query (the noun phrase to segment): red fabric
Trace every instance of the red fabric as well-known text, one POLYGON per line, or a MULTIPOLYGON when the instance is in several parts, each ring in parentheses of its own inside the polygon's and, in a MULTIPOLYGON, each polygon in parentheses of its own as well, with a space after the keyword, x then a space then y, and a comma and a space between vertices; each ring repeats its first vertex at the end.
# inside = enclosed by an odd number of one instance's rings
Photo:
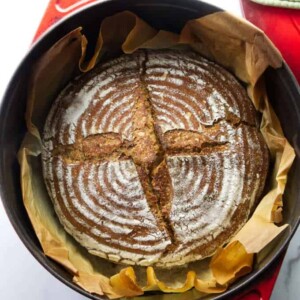
POLYGON ((34 41, 45 31, 52 25, 65 16, 79 8, 89 3, 96 2, 96 0, 50 0, 48 6, 34 38, 34 41))
MULTIPOLYGON (((92 2, 96 2, 98 0, 50 0, 50 1, 42 20, 34 38, 35 40, 47 29, 56 22, 73 11, 87 4, 92 2)), ((269 300, 275 283, 279 272, 284 255, 278 260, 276 268, 270 273, 265 275, 263 279, 258 283, 254 283, 243 292, 231 300, 269 300)), ((255 19, 257 16, 256 12, 253 13, 249 8, 245 6, 245 11, 248 11, 245 14, 247 18, 251 19, 255 19)), ((280 24, 285 23, 280 19, 274 27, 280 27, 280 24)), ((289 41, 293 37, 292 33, 286 32, 289 41)), ((293 56, 289 57, 288 55, 289 60, 293 61, 293 56)), ((289 45, 284 45, 287 50, 289 49, 289 45)), ((240 0, 248 5, 247 1, 240 0)), ((300 47, 300 41, 298 44, 300 47)), ((269 22, 264 22, 267 24, 269 22)), ((298 72, 300 69, 298 67, 298 72)), ((299 50, 298 53, 300 54, 299 50)))
POLYGON ((300 10, 296 9, 291 9, 267 6, 255 3, 250 0, 240 0, 245 18, 263 30, 273 42, 281 52, 288 65, 289 65, 298 81, 300 84, 300 10))

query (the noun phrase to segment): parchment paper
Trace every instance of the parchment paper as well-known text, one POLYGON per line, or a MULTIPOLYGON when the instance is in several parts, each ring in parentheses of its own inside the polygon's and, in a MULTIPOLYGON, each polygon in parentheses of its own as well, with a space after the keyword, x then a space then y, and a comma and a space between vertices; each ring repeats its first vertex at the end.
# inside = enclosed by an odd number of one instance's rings
POLYGON ((73 275, 73 280, 86 291, 111 298, 139 296, 148 291, 162 291, 166 293, 184 293, 171 299, 191 299, 204 293, 220 293, 226 290, 229 284, 251 271, 254 255, 264 248, 286 228, 288 224, 278 226, 274 223, 280 223, 283 204, 282 197, 287 179, 287 174, 295 156, 294 151, 284 136, 278 119, 270 106, 264 86, 263 74, 267 67, 279 68, 282 63, 281 55, 263 33, 252 25, 225 12, 220 12, 187 22, 179 35, 164 31, 157 31, 131 12, 126 11, 104 19, 100 28, 97 44, 91 59, 86 61, 86 50, 89 45, 80 28, 74 30, 60 40, 41 57, 33 67, 29 91, 26 116, 28 131, 19 152, 19 160, 21 167, 21 181, 24 204, 45 255, 62 265, 73 275), (188 45, 204 56, 226 67, 247 85, 248 93, 257 110, 262 113, 261 130, 269 148, 273 163, 269 184, 270 188, 255 210, 252 216, 246 224, 227 246, 218 250, 211 258, 189 264, 184 268, 166 270, 138 267, 123 267, 91 255, 64 231, 56 216, 43 181, 40 157, 41 149, 41 136, 45 119, 53 100, 66 83, 81 71, 85 72, 93 68, 103 57, 112 56, 122 52, 131 53, 140 48, 167 48, 188 45))

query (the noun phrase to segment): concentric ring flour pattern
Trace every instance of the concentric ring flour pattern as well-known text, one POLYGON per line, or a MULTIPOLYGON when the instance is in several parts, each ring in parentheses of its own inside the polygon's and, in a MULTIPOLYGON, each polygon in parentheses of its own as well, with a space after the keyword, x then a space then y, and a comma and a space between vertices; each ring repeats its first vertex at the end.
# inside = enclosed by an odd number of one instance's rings
POLYGON ((239 230, 247 220, 250 213, 261 197, 269 167, 269 156, 266 144, 259 130, 258 115, 243 86, 227 70, 189 50, 139 50, 132 54, 124 55, 98 65, 91 71, 73 80, 60 94, 54 102, 45 123, 42 155, 44 179, 59 219, 66 231, 91 253, 117 263, 128 265, 153 266, 168 268, 181 265, 210 256, 239 230))

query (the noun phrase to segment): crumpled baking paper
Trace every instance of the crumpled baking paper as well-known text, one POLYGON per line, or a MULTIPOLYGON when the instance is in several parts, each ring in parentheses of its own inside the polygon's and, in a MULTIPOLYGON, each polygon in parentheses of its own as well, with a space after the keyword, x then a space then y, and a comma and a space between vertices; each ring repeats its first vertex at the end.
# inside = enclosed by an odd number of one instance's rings
POLYGON ((278 119, 268 101, 263 80, 263 74, 267 67, 279 68, 282 63, 282 57, 265 35, 252 25, 225 12, 220 12, 187 22, 179 35, 169 32, 156 30, 131 12, 125 11, 106 18, 102 21, 94 53, 90 59, 86 59, 87 40, 81 32, 81 28, 75 29, 52 46, 33 66, 29 89, 26 117, 28 131, 23 142, 18 155, 21 168, 21 181, 24 204, 42 248, 45 254, 66 268, 73 276, 73 281, 88 292, 113 298, 140 296, 152 290, 151 299, 193 299, 205 294, 222 293, 233 282, 240 277, 251 272, 254 254, 259 252, 280 234, 289 224, 275 225, 282 221, 281 212, 284 206, 282 197, 287 180, 287 175, 295 156, 293 149, 284 136, 278 119), (268 185, 270 189, 260 202, 249 220, 228 245, 220 249, 210 258, 189 264, 184 268, 175 268, 168 270, 138 267, 125 267, 91 255, 64 231, 57 218, 43 181, 40 157, 41 149, 41 135, 46 117, 53 101, 58 93, 72 78, 80 73, 90 70, 105 57, 114 56, 122 52, 131 53, 140 48, 160 48, 181 47, 188 45, 204 56, 226 67, 247 85, 248 93, 256 108, 263 115, 260 128, 269 148, 273 164, 268 185), (170 298, 165 294, 153 295, 153 291, 161 291, 167 293, 178 293, 170 298))

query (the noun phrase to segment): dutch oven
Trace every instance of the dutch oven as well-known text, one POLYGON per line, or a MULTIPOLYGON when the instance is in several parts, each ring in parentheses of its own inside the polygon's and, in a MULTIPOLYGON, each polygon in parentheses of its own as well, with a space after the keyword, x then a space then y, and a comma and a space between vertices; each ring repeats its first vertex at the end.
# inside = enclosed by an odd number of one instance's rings
MULTIPOLYGON (((8 216, 15 230, 25 245, 36 259, 51 273, 65 284, 84 295, 92 299, 106 299, 106 298, 90 294, 72 282, 72 276, 62 267, 44 255, 32 227, 22 202, 20 179, 20 170, 17 159, 17 153, 26 131, 25 118, 24 119, 28 82, 33 63, 60 38, 72 30, 80 26, 84 27, 84 33, 91 42, 95 41, 98 32, 98 26, 104 18, 124 10, 129 10, 133 12, 157 29, 162 29, 179 33, 185 23, 189 20, 219 11, 221 9, 197 0, 108 0, 90 4, 70 15, 45 32, 42 36, 32 47, 19 66, 11 80, 1 103, 0 118, 0 187, 1 197, 8 216)), ((261 253, 259 258, 255 263, 253 271, 236 282, 223 294, 215 296, 208 296, 204 299, 219 299, 230 298, 239 293, 250 284, 259 280, 274 267, 280 254, 285 250, 297 227, 300 215, 300 124, 300 91, 295 79, 288 66, 284 63, 280 69, 268 69, 265 74, 267 90, 270 101, 280 120, 285 136, 296 151, 297 156, 290 171, 284 197, 284 209, 283 216, 285 222, 290 224, 290 228, 286 230, 261 253)), ((164 299, 173 299, 172 295, 164 295, 164 299)))

